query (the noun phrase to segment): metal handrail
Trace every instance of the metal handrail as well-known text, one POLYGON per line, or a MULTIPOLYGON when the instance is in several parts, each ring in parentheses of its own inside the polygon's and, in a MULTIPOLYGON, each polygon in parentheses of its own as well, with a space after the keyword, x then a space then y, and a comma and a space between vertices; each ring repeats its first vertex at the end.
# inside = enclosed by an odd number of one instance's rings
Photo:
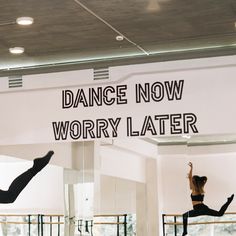
POLYGON ((94 224, 103 225, 122 225, 125 223, 121 222, 94 222, 94 224))
MULTIPOLYGON (((193 225, 208 224, 223 224, 236 223, 236 221, 206 221, 204 222, 192 222, 187 224, 189 225, 193 225)), ((166 222, 165 225, 183 225, 183 223, 179 222, 175 222, 177 223, 173 222, 174 223, 170 222, 166 222)))
MULTIPOLYGON (((165 216, 173 216, 180 217, 183 215, 181 214, 162 214, 165 216)), ((228 215, 226 214, 231 215, 236 214, 236 212, 227 212, 223 214, 226 215, 228 215)))
MULTIPOLYGON (((43 236, 43 225, 50 225, 50 235, 52 235, 52 225, 58 225, 58 231, 57 235, 60 236, 60 225, 62 225, 66 223, 60 219, 62 218, 65 219, 65 216, 60 214, 47 214, 43 215, 37 214, 0 214, 0 217, 26 217, 28 221, 0 221, 0 224, 5 224, 3 225, 12 224, 17 224, 28 225, 29 236, 31 235, 31 229, 30 225, 38 225, 38 236, 43 236), (57 218, 57 221, 52 222, 52 218, 57 218), (36 220, 32 221, 32 217, 37 217, 36 220), (46 217, 46 222, 45 220, 46 217)), ((99 215, 94 215, 95 218, 108 217, 116 217, 117 221, 115 222, 95 222, 94 223, 92 219, 91 222, 90 228, 94 225, 116 225, 117 227, 117 235, 119 235, 119 225, 124 225, 124 235, 126 236, 127 234, 127 214, 103 214, 99 215), (124 217, 124 221, 120 221, 120 217, 124 217)), ((74 225, 77 226, 83 226, 78 224, 76 224, 74 225)), ((78 220, 74 219, 76 223, 76 221, 78 220)), ((85 223, 87 222, 86 220, 85 223)))
MULTIPOLYGON (((177 222, 177 217, 182 217, 182 214, 164 214, 162 215, 163 225, 163 235, 165 235, 165 225, 173 225, 174 227, 174 235, 176 236, 177 234, 177 230, 176 226, 181 225, 183 225, 183 222, 177 222), (173 217, 173 222, 165 222, 165 217, 173 217)), ((236 223, 236 220, 230 220, 232 221, 227 220, 223 220, 221 221, 207 221, 193 222, 189 222, 188 225, 195 225, 212 224, 232 224, 236 223)), ((236 215, 236 212, 228 212, 223 215, 236 215)))

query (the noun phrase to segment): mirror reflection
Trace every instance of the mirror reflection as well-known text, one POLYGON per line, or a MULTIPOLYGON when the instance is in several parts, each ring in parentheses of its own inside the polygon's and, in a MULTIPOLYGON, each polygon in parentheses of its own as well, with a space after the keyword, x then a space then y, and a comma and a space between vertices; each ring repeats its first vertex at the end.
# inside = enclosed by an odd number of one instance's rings
POLYGON ((8 204, 1 204, 1 222, 8 222, 1 225, 0 235, 43 235, 103 235, 159 235, 186 235, 187 231, 191 235, 236 235, 236 229, 234 225, 236 216, 234 213, 236 206, 233 195, 236 191, 234 180, 236 178, 235 174, 236 134, 226 135, 160 137, 133 138, 66 143, 37 144, 6 146, 0 146, 0 168, 3 177, 0 179, 1 189, 7 189, 14 179, 26 170, 30 169, 36 152, 39 156, 51 148, 55 153, 50 162, 21 192, 14 203, 8 204), (202 185, 194 176, 207 177, 202 185))

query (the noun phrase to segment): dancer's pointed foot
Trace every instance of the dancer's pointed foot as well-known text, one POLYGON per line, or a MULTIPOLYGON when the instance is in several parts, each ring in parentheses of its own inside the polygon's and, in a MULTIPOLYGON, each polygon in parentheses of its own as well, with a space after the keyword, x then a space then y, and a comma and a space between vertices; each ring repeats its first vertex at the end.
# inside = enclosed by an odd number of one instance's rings
POLYGON ((185 232, 183 232, 182 236, 186 236, 188 234, 185 232))
POLYGON ((51 158, 54 153, 54 151, 49 151, 45 156, 38 158, 34 159, 33 164, 33 169, 37 172, 41 171, 49 162, 51 158))
POLYGON ((227 199, 229 200, 227 200, 229 204, 231 203, 234 197, 234 194, 233 194, 227 199))

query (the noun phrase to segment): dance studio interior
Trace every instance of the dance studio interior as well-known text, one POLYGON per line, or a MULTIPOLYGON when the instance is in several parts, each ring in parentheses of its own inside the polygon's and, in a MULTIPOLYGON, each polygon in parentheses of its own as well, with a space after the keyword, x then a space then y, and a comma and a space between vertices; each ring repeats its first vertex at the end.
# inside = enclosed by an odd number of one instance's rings
POLYGON ((0 128, 0 236, 217 236, 236 236, 236 154, 236 77, 236 0, 207 0, 203 1, 163 0, 116 0, 102 1, 82 0, 20 1, 1 1, 0 14, 0 104, 1 111, 0 128))

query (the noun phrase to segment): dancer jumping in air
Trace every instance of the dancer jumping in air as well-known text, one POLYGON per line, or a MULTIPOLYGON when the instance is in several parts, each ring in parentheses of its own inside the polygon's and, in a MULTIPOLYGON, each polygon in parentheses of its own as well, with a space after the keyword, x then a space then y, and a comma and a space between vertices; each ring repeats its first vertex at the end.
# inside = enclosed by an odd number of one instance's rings
POLYGON ((51 158, 54 153, 53 151, 49 151, 45 156, 38 158, 34 159, 33 162, 33 166, 29 169, 23 173, 13 180, 7 191, 1 190, 0 191, 0 203, 13 203, 21 192, 35 175, 43 169, 49 162, 51 158))
POLYGON ((183 236, 187 235, 187 231, 188 217, 194 217, 202 215, 215 216, 219 217, 223 215, 232 201, 234 197, 234 193, 228 198, 226 203, 221 207, 219 211, 214 210, 209 208, 204 203, 203 205, 204 193, 204 187, 207 181, 207 177, 206 176, 202 176, 202 177, 196 175, 192 175, 193 170, 193 166, 191 162, 189 162, 190 170, 188 175, 190 187, 191 191, 192 191, 191 196, 193 206, 193 210, 191 210, 183 214, 183 232, 182 236, 183 236))

